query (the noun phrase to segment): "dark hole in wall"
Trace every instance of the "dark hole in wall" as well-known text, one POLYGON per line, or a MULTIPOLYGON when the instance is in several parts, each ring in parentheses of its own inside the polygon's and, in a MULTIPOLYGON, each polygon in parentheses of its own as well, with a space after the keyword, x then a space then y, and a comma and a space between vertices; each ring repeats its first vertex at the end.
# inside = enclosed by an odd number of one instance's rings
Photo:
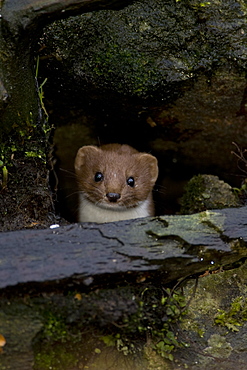
POLYGON ((59 110, 59 115, 55 114, 50 115, 50 119, 57 127, 54 137, 54 155, 56 159, 55 170, 57 179, 53 183, 53 187, 57 189, 57 200, 56 205, 57 213, 66 219, 71 222, 77 221, 78 197, 77 181, 74 172, 74 161, 78 148, 84 145, 96 145, 116 142, 129 144, 140 151, 148 152, 157 157, 159 164, 159 176, 153 193, 156 211, 156 215, 165 214, 174 214, 179 211, 180 207, 179 200, 184 191, 184 187, 189 179, 194 175, 200 173, 205 173, 218 174, 218 170, 214 168, 202 168, 198 172, 198 168, 194 168, 192 162, 190 166, 185 166, 178 153, 171 150, 162 154, 154 149, 150 144, 154 138, 159 135, 159 129, 155 127, 151 127, 147 124, 145 113, 135 114, 118 115, 116 107, 109 114, 105 108, 99 107, 94 107, 91 112, 87 112, 80 110, 69 109, 67 112, 59 110))
POLYGON ((177 199, 182 195, 184 183, 189 179, 192 174, 191 170, 177 163, 174 153, 171 151, 162 156, 152 148, 150 144, 155 137, 159 134, 157 127, 151 127, 147 122, 147 115, 146 108, 141 106, 134 110, 126 103, 104 106, 97 102, 93 102, 87 106, 86 110, 75 107, 67 107, 54 104, 49 119, 50 123, 56 127, 55 133, 53 138, 54 146, 53 154, 55 159, 54 173, 51 173, 51 182, 53 189, 57 190, 57 198, 56 205, 57 213, 69 221, 73 222, 77 220, 78 198, 78 194, 77 183, 74 172, 74 160, 78 149, 84 145, 100 145, 115 142, 129 144, 138 150, 150 153, 158 158, 159 166, 159 176, 154 191, 154 199, 157 214, 168 214, 175 213, 180 208, 177 199))
POLYGON ((177 151, 171 150, 162 151, 153 146, 154 140, 161 137, 164 141, 167 135, 169 140, 169 132, 157 125, 153 127, 148 122, 149 112, 153 107, 147 107, 122 99, 113 98, 109 95, 106 100, 77 97, 78 101, 68 101, 64 99, 48 100, 47 105, 50 111, 49 122, 56 127, 54 138, 55 176, 51 175, 52 186, 56 191, 56 207, 57 213, 72 223, 77 220, 78 198, 77 184, 74 172, 74 159, 79 148, 84 145, 96 145, 116 142, 129 144, 138 150, 147 152, 157 157, 159 164, 159 176, 154 191, 154 198, 157 215, 164 214, 174 214, 180 210, 179 200, 184 191, 184 187, 190 178, 194 175, 206 173, 216 175, 233 186, 239 186, 244 175, 239 173, 236 164, 236 173, 226 172, 216 166, 209 165, 195 166, 193 161, 185 164, 183 155, 177 151))
MULTIPOLYGON (((176 128, 176 123, 168 118, 166 123, 161 125, 150 122, 150 116, 154 117, 154 113, 164 108, 151 102, 144 102, 108 92, 104 93, 82 86, 78 89, 68 90, 66 86, 58 81, 54 85, 54 79, 49 78, 45 90, 45 105, 49 113, 49 122, 56 128, 54 138, 55 176, 51 175, 51 184, 57 195, 56 207, 57 213, 72 222, 76 221, 78 204, 78 192, 74 169, 74 160, 77 150, 84 145, 96 145, 116 142, 129 144, 138 150, 148 152, 158 158, 160 174, 154 190, 154 197, 157 214, 174 214, 180 210, 179 199, 184 191, 184 186, 193 175, 202 174, 209 174, 216 175, 233 186, 239 187, 245 175, 239 171, 236 160, 230 170, 223 169, 218 165, 214 165, 213 160, 209 163, 198 163, 195 152, 195 158, 186 158, 181 150, 163 149, 163 145, 166 141, 180 145, 185 138, 176 128), (157 146, 157 139, 162 141, 157 146)), ((195 133, 185 132, 186 139, 195 133)), ((229 150, 228 157, 231 155, 229 150)))

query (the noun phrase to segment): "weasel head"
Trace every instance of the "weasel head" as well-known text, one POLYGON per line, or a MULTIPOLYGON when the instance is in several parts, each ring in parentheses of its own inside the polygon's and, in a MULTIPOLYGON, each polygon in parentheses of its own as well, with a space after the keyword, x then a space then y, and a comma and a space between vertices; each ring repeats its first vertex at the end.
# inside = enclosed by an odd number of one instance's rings
POLYGON ((79 188, 85 198, 99 207, 120 211, 130 208, 136 207, 150 196, 154 185, 158 176, 158 170, 157 159, 152 155, 145 153, 141 153, 127 145, 113 144, 109 144, 100 147, 92 146, 85 146, 80 148, 75 159, 75 171, 77 176, 79 188))

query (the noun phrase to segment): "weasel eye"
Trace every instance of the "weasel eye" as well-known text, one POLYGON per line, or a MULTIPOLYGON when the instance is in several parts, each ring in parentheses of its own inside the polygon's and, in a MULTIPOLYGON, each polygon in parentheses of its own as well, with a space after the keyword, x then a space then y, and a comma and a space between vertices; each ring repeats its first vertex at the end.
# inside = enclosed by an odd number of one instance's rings
POLYGON ((96 172, 94 179, 96 183, 97 182, 103 181, 104 177, 102 173, 100 172, 96 172))
POLYGON ((130 187, 134 187, 135 185, 135 181, 133 177, 130 177, 127 179, 127 183, 130 187))

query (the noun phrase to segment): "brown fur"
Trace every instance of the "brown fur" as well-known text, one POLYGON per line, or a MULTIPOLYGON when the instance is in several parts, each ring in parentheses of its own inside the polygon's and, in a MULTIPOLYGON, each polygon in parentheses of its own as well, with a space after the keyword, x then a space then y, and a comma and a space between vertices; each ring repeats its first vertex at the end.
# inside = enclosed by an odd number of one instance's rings
POLYGON ((100 147, 92 146, 85 146, 79 149, 75 161, 75 170, 78 180, 79 189, 87 200, 100 207, 112 208, 114 210, 124 208, 122 209, 137 207, 142 202, 149 199, 149 215, 153 215, 154 209, 152 198, 152 190, 158 175, 158 170, 157 159, 151 155, 146 153, 141 153, 128 145, 112 144, 108 144, 100 147), (120 198, 115 202, 110 202, 106 195, 108 193, 116 193, 120 194, 120 198), (105 178, 102 181, 96 182, 94 177, 97 172, 101 172, 105 178), (133 177, 135 181, 135 187, 129 186, 126 181, 129 177, 133 177))

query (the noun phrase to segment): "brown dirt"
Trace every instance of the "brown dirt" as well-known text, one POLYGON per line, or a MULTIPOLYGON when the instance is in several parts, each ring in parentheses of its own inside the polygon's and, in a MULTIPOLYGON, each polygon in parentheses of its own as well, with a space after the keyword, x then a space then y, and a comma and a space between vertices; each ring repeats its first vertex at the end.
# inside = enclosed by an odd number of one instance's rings
POLYGON ((44 163, 39 158, 30 158, 26 159, 13 159, 11 164, 8 168, 8 178, 7 185, 3 187, 2 178, 2 170, 0 173, 0 183, 1 187, 0 192, 0 231, 17 230, 27 228, 45 228, 57 221, 55 214, 51 190, 49 188, 49 172, 44 163))

